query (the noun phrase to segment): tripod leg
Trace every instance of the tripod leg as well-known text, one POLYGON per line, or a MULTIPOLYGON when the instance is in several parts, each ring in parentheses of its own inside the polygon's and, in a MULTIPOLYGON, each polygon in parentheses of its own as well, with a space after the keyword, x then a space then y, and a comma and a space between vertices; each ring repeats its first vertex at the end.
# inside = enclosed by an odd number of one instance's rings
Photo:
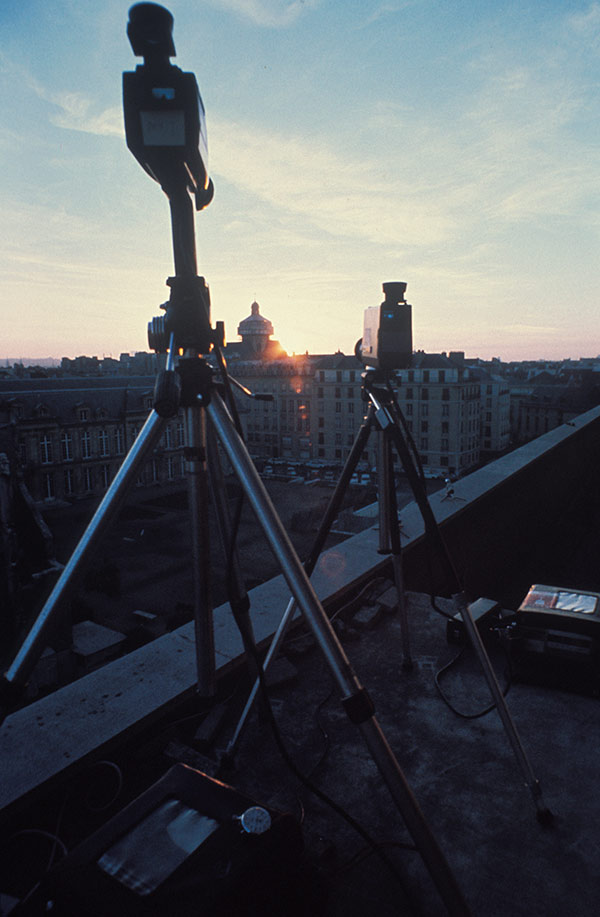
POLYGON ((242 484, 290 589, 315 637, 341 693, 343 704, 349 717, 360 729, 375 762, 421 854, 435 884, 451 915, 467 915, 469 911, 451 870, 428 825, 407 781, 376 720, 367 694, 358 681, 344 652, 277 515, 249 455, 235 429, 225 406, 217 393, 213 393, 206 410, 232 465, 242 484))
POLYGON ((539 782, 534 774, 501 691, 480 634, 474 623, 446 545, 415 467, 407 445, 396 421, 392 421, 388 429, 393 439, 406 472, 423 519, 427 536, 436 550, 455 595, 455 600, 464 622, 471 643, 479 660, 511 746, 536 806, 538 820, 544 824, 549 824, 553 816, 544 803, 539 782))
POLYGON ((378 470, 379 488, 380 553, 391 553, 395 587, 397 593, 403 653, 402 668, 408 671, 413 668, 403 572, 400 528, 392 459, 391 442, 386 430, 381 430, 379 434, 380 440, 379 448, 380 466, 378 470))
MULTIPOLYGON (((311 575, 322 551, 334 520, 338 513, 350 479, 363 452, 372 428, 373 409, 370 405, 368 415, 362 424, 320 525, 308 558, 304 565, 307 576, 311 575)), ((297 609, 297 602, 291 597, 271 643, 263 664, 263 670, 266 671, 278 652, 297 609)), ((252 688, 245 706, 227 749, 227 754, 232 755, 237 745, 259 689, 259 682, 257 678, 252 688)))
POLYGON ((58 607, 72 591, 82 570, 120 508, 130 485, 134 482, 141 465, 155 445, 162 432, 165 422, 156 412, 152 411, 109 487, 103 499, 56 583, 13 662, 5 674, 5 680, 12 685, 25 685, 46 644, 58 607))
POLYGON ((213 619, 210 592, 210 538, 208 514, 208 491, 206 437, 206 418, 203 410, 199 406, 185 407, 186 439, 186 468, 188 484, 192 546, 192 560, 194 584, 194 603, 195 643, 197 674, 197 692, 204 697, 214 696, 216 682, 213 619))
POLYGON ((241 636, 245 651, 247 667, 251 678, 256 679, 258 675, 256 660, 256 644, 249 612, 250 604, 244 584, 232 530, 224 478, 213 428, 209 426, 207 430, 208 464, 210 485, 226 566, 226 583, 229 603, 241 636))
POLYGON ((536 815, 541 824, 548 826, 553 820, 552 812, 545 805, 539 781, 536 777, 522 743, 491 664, 480 633, 475 624, 469 607, 463 594, 458 594, 454 599, 463 620, 468 635, 484 673, 493 699, 516 758, 531 794, 536 808, 536 815))

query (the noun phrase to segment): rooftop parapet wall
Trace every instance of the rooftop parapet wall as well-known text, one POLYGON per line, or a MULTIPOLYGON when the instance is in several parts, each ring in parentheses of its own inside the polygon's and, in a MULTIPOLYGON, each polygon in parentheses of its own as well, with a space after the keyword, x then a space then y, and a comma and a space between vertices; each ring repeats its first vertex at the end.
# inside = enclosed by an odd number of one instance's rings
MULTIPOLYGON (((453 498, 445 499, 443 490, 429 498, 470 598, 484 595, 510 604, 512 592, 520 599, 534 580, 586 588, 584 558, 587 542, 587 527, 598 514, 600 491, 597 470, 600 458, 600 408, 596 408, 457 482, 453 498), (575 552, 580 569, 566 567, 575 552), (577 576, 577 584, 566 577, 577 576)), ((81 767, 109 753, 112 748, 156 723, 173 706, 194 695, 195 678, 193 625, 189 624, 99 669, 8 717, 0 730, 0 813, 14 810, 66 780, 81 767)), ((378 532, 373 527, 332 548, 321 557, 312 579, 318 594, 326 606, 339 601, 389 564, 388 558, 378 553, 378 532)), ((401 512, 406 580, 410 589, 445 591, 443 583, 429 581, 423 522, 416 504, 410 504, 401 512)), ((289 591, 281 575, 251 591, 252 614, 258 642, 265 643, 276 629, 289 599, 289 591)), ((218 671, 224 674, 240 663, 242 646, 228 606, 215 609, 215 641, 218 671)), ((357 666, 359 676, 368 678, 357 666)))
MULTIPOLYGON (((453 497, 446 499, 443 491, 431 495, 430 501, 462 584, 469 597, 489 596, 511 608, 522 599, 534 581, 593 589, 599 588, 597 566, 589 560, 600 517, 600 409, 596 407, 456 482, 453 497)), ((443 592, 445 584, 437 577, 430 583, 425 545, 413 537, 407 539, 405 555, 405 574, 410 589, 443 592)), ((402 511, 402 521, 410 526, 416 509, 413 505, 402 511)))

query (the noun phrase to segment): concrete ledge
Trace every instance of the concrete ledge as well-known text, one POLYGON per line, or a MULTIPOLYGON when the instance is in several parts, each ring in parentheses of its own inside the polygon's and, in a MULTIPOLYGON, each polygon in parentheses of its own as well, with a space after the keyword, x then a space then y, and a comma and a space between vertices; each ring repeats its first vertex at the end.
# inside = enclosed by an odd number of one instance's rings
MULTIPOLYGON (((172 706, 194 695, 196 677, 193 626, 189 623, 11 715, 0 730, 0 811, 6 811, 44 791, 87 761, 108 753, 114 745, 160 718, 172 706)), ((549 482, 558 489, 553 495, 553 514, 569 497, 569 491, 591 467, 595 477, 600 455, 600 408, 595 409, 457 482, 454 499, 446 500, 442 491, 429 499, 454 556, 463 565, 468 562, 468 584, 472 597, 484 594, 497 599, 488 582, 500 576, 535 535, 536 526, 547 525, 545 514, 535 516, 549 482), (521 507, 523 516, 515 522, 515 511, 521 507), (511 551, 499 551, 499 544, 511 546, 511 551)), ((341 543, 321 557, 312 578, 316 593, 326 606, 355 589, 365 579, 385 569, 389 558, 378 554, 378 533, 373 527, 341 543)), ((289 591, 281 575, 251 591, 252 620, 259 644, 271 638, 289 601, 289 591)), ((430 590, 423 544, 424 527, 418 507, 413 503, 402 510, 403 552, 409 587, 430 590)), ((214 611, 215 643, 218 671, 225 673, 240 660, 243 646, 228 606, 221 606, 214 611)), ((368 673, 359 673, 368 684, 368 673)))

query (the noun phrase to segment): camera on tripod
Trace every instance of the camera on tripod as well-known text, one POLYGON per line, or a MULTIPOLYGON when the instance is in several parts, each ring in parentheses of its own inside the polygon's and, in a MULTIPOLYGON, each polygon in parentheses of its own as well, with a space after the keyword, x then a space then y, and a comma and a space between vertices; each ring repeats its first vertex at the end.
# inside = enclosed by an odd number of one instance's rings
POLYGON ((378 306, 368 307, 364 313, 363 336, 357 343, 355 350, 356 356, 366 367, 389 371, 406 368, 412 363, 412 308, 404 298, 407 286, 406 282, 388 282, 382 284, 385 300, 378 306))
POLYGON ((194 73, 185 73, 169 61, 176 53, 172 36, 173 18, 169 11, 155 3, 139 3, 130 8, 127 32, 134 54, 144 58, 144 63, 131 72, 123 73, 123 96, 126 139, 129 149, 148 174, 159 183, 167 194, 183 184, 195 197, 196 209, 201 210, 209 204, 214 194, 213 184, 208 175, 208 154, 204 108, 194 73))

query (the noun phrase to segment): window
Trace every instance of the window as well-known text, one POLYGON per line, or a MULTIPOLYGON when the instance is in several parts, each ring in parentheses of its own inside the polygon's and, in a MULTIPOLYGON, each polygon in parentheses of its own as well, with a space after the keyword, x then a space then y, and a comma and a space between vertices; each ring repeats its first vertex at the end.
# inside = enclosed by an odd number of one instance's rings
POLYGON ((341 390, 340 386, 335 388, 334 397, 337 399, 341 398, 341 390))
POLYGON ((174 443, 173 438, 173 431, 171 425, 167 425, 165 429, 165 436, 164 434, 165 442, 165 448, 169 449, 173 448, 174 443))
POLYGON ((427 388, 423 388, 421 392, 421 396, 422 400, 428 400, 429 396, 429 391, 427 388))
POLYGON ((444 417, 448 417, 449 415, 449 405, 447 404, 443 404, 442 407, 442 416, 444 417))
POLYGON ((428 404, 425 404, 421 406, 421 414, 424 418, 428 416, 428 404))
POLYGON ((55 497, 54 482, 54 474, 49 472, 44 475, 44 500, 51 500, 55 497))
POLYGON ((64 431, 61 436, 61 456, 64 461, 69 461, 73 459, 72 446, 72 437, 70 432, 64 431))
POLYGON ((410 387, 406 389, 406 399, 408 400, 412 400, 413 398, 413 389, 414 388, 410 387))
POLYGON ((341 445, 342 441, 342 434, 340 433, 335 433, 335 444, 337 445, 341 445))
POLYGON ((178 421, 176 429, 176 442, 178 447, 183 446, 185 441, 184 430, 184 425, 183 421, 178 421))
POLYGON ((429 382, 430 380, 430 375, 429 371, 425 370, 423 372, 423 381, 425 382, 429 382))
POLYGON ((347 406, 347 413, 352 414, 354 413, 354 402, 350 402, 347 406))
POLYGON ((110 473, 110 464, 101 464, 101 475, 102 485, 104 489, 108 488, 110 481, 111 476, 110 473))
POLYGON ((69 495, 73 494, 74 486, 74 479, 73 468, 69 467, 64 470, 64 494, 69 495))
POLYGON ((115 454, 122 454, 124 450, 124 441, 123 430, 120 426, 115 429, 115 454))
POLYGON ((442 391, 442 400, 446 401, 450 400, 450 389, 448 388, 443 388, 442 391))
POLYGON ((349 381, 351 382, 355 382, 355 371, 350 371, 349 374, 349 381))
POLYGON ((422 421, 421 424, 421 432, 426 433, 428 432, 428 421, 422 421))
POLYGON ((176 470, 175 457, 170 454, 167 459, 167 477, 169 481, 174 480, 176 474, 176 470))
POLYGON ((84 476, 83 478, 84 488, 87 492, 93 490, 93 481, 92 468, 87 465, 84 469, 84 476))
POLYGON ((81 438, 81 446, 82 458, 87 459, 91 458, 91 436, 90 432, 86 430, 82 433, 81 438))
POLYGON ((78 413, 79 419, 82 422, 87 422, 89 419, 89 409, 87 408, 80 408, 78 413))
POLYGON ((342 404, 340 401, 336 401, 338 402, 335 402, 335 412, 336 414, 340 414, 342 410, 342 404))
POLYGON ((423 437, 421 438, 420 447, 422 449, 428 449, 428 437, 423 437))
POLYGON ((324 396, 324 391, 323 387, 318 387, 317 392, 317 397, 319 398, 323 398, 324 396))
POLYGON ((353 399, 354 397, 354 390, 352 387, 348 387, 347 391, 347 395, 348 399, 353 399))
POLYGON ((440 370, 438 374, 438 378, 440 383, 446 382, 445 381, 445 372, 444 370, 440 370))
POLYGON ((337 372, 336 370, 336 382, 341 382, 342 380, 342 372, 338 370, 337 372))
POLYGON ((110 455, 109 448, 109 440, 107 431, 104 429, 99 430, 99 445, 100 455, 104 457, 110 455))
POLYGON ((413 413, 413 405, 411 404, 407 404, 406 407, 406 411, 407 415, 412 415, 413 413))
POLYGON ((318 420, 318 426, 319 428, 323 428, 324 426, 324 417, 319 417, 318 420))
POLYGON ((449 424, 446 420, 446 422, 442 422, 441 429, 442 434, 448 434, 449 432, 449 424))
POLYGON ((39 443, 40 457, 41 464, 52 464, 52 442, 48 434, 45 434, 40 437, 39 443))
POLYGON ((318 436, 318 444, 320 445, 324 445, 325 440, 324 437, 324 433, 319 433, 318 436))
POLYGON ((449 447, 449 443, 448 439, 444 438, 442 438, 441 443, 441 451, 446 452, 448 451, 449 447))

